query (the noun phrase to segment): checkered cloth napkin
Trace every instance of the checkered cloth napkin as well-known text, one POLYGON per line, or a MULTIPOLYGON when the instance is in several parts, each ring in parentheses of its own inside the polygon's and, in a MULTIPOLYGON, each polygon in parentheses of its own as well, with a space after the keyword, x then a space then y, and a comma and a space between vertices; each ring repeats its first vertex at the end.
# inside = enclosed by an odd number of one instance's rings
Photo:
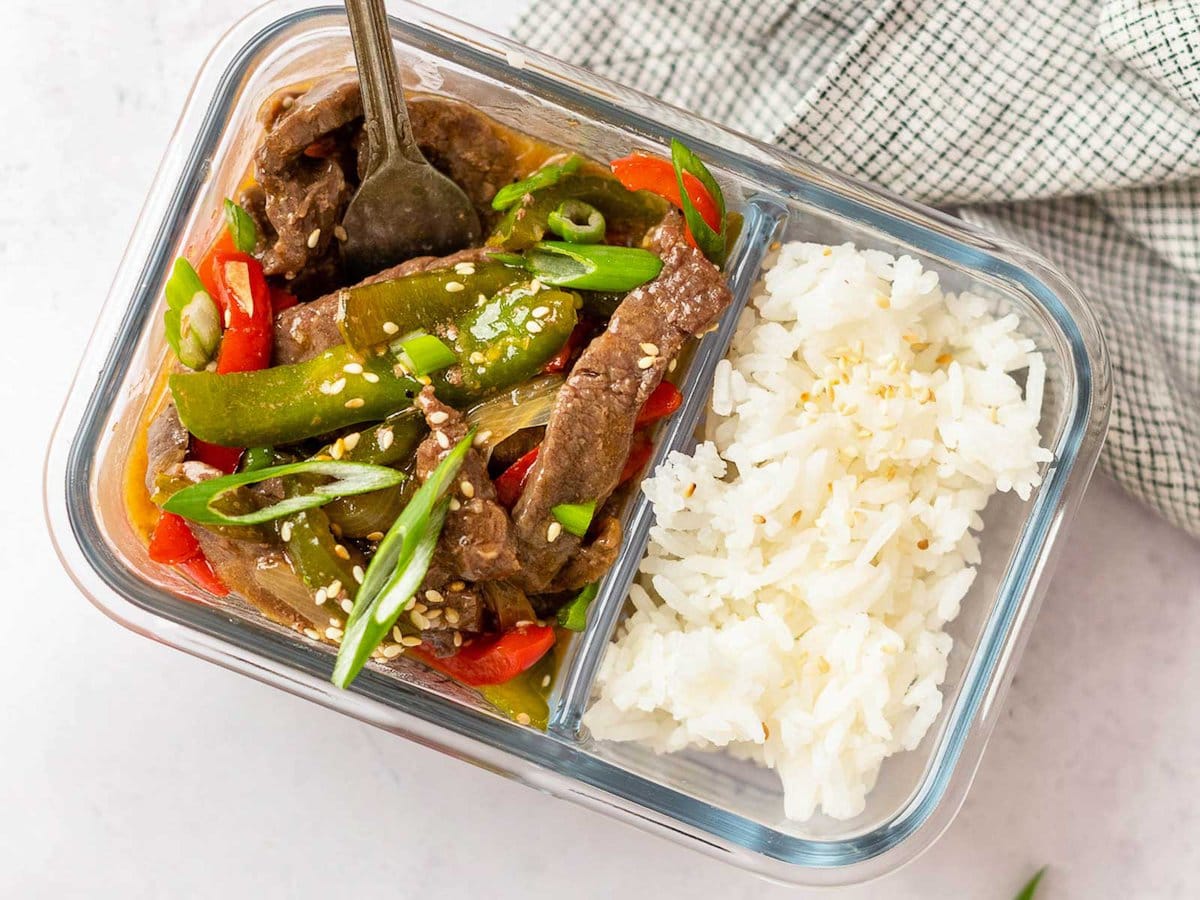
POLYGON ((514 31, 519 40, 843 172, 959 213, 966 219, 1038 250, 1069 274, 1093 304, 1106 335, 1114 367, 1115 402, 1102 466, 1172 522, 1200 536, 1200 0, 593 0, 534 0, 514 31))

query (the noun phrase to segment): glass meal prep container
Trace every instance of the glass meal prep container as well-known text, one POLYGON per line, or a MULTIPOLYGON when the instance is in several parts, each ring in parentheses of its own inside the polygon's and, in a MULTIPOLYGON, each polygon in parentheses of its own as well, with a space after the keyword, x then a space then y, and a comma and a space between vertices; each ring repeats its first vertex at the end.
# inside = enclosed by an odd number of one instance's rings
POLYGON ((691 752, 660 756, 637 745, 595 742, 580 725, 595 675, 646 545, 652 510, 639 492, 626 504, 624 546, 590 610, 588 627, 567 646, 550 699, 550 727, 544 732, 508 721, 467 689, 415 663, 368 667, 347 692, 329 684, 333 652, 269 621, 236 597, 212 603, 173 569, 155 564, 128 519, 123 488, 128 455, 163 357, 162 290, 175 256, 203 251, 221 226, 220 199, 235 193, 261 132, 254 114, 274 90, 354 63, 343 8, 275 0, 236 25, 213 50, 197 78, 80 367, 50 447, 45 482, 48 518, 59 555, 80 589, 107 615, 139 633, 533 786, 599 810, 777 881, 813 885, 853 883, 886 873, 919 854, 947 826, 963 801, 1036 614, 1062 534, 1093 470, 1108 418, 1111 383, 1102 337, 1078 292, 1039 258, 936 212, 907 203, 499 37, 413 4, 391 3, 392 32, 407 89, 461 98, 513 129, 604 161, 640 148, 660 153, 676 135, 705 159, 746 224, 726 267, 735 304, 691 356, 681 383, 686 403, 657 433, 653 466, 672 449, 689 447, 708 400, 709 383, 773 240, 803 239, 908 253, 938 272, 946 290, 969 289, 992 299, 998 310, 1016 311, 1048 362, 1041 435, 1055 456, 1030 500, 997 493, 986 510, 980 572, 949 630, 954 640, 939 718, 916 750, 888 758, 862 815, 850 820, 787 821, 777 774, 722 754, 691 752))

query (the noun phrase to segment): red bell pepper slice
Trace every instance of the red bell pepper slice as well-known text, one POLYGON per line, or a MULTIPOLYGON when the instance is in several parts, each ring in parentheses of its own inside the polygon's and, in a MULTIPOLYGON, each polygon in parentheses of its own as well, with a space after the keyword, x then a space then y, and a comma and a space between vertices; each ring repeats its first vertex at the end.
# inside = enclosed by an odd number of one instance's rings
POLYGON ((215 596, 224 597, 230 592, 215 574, 205 557, 196 538, 183 518, 173 513, 163 513, 151 537, 148 554, 156 562, 175 566, 189 575, 203 587, 215 596))
POLYGON ((220 580, 203 554, 201 554, 176 566, 188 575, 207 591, 217 597, 226 597, 230 592, 228 587, 220 580))
POLYGON ((623 484, 638 475, 649 460, 653 453, 653 444, 644 432, 637 432, 634 436, 631 448, 620 477, 619 484, 623 484))
POLYGON ((497 498, 502 505, 511 510, 516 504, 522 493, 532 468, 540 452, 540 444, 527 452, 509 466, 494 482, 497 493, 497 498))
POLYGON ((586 340, 591 330, 591 323, 581 317, 562 348, 546 362, 541 371, 548 374, 564 372, 570 363, 576 351, 586 340))
POLYGON ((163 512, 152 534, 149 546, 149 554, 152 560, 163 564, 174 565, 184 562, 201 553, 200 545, 183 518, 176 514, 163 512))
MULTIPOLYGON (((610 167, 619 182, 630 191, 647 190, 664 198, 677 207, 682 208, 682 199, 672 162, 640 151, 636 151, 629 156, 611 161, 610 167)), ((693 205, 707 224, 715 231, 720 231, 722 226, 719 206, 700 180, 686 170, 683 174, 684 186, 693 205)), ((687 236, 691 244, 696 245, 689 229, 687 236)))
POLYGON ((532 667, 552 648, 555 642, 555 629, 549 625, 530 625, 510 629, 497 637, 477 639, 465 644, 454 656, 439 658, 419 647, 412 648, 409 652, 431 667, 465 684, 475 687, 505 683, 532 667))
POLYGON ((235 447, 229 447, 213 444, 191 436, 190 457, 204 463, 226 474, 231 474, 237 469, 245 448, 235 447))
POLYGON ((217 295, 215 269, 217 256, 237 252, 232 236, 228 228, 222 228, 219 235, 205 253, 196 269, 197 273, 209 295, 215 299, 217 295))
POLYGON ((217 372, 221 374, 258 370, 269 367, 273 341, 273 320, 271 295, 260 263, 251 256, 236 252, 216 254, 213 261, 213 271, 216 291, 214 297, 222 312, 225 326, 217 362, 217 372))
POLYGON ((283 288, 272 286, 270 290, 272 315, 276 315, 280 312, 291 307, 298 305, 299 301, 295 295, 283 288))
POLYGON ((646 400, 636 419, 636 427, 641 427, 659 420, 674 413, 682 404, 682 394, 675 385, 664 380, 655 389, 646 400))

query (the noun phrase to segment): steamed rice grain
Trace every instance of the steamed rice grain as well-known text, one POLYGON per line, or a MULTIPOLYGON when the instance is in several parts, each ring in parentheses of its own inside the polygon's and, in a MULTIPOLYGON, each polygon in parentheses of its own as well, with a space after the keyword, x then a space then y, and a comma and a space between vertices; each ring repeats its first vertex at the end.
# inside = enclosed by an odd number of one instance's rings
POLYGON ((692 454, 673 453, 643 486, 657 517, 631 600, 632 609, 604 659, 586 726, 599 739, 643 741, 661 752, 717 747, 777 769, 783 784, 786 816, 804 820, 818 811, 846 819, 860 813, 885 757, 917 746, 940 711, 951 639, 945 629, 970 589, 979 559, 980 514, 994 491, 1013 491, 1026 500, 1040 481, 1039 466, 1052 458, 1037 434, 1046 365, 1014 315, 994 316, 983 297, 942 293, 937 276, 910 257, 795 242, 781 247, 742 317, 728 357, 717 366, 705 439, 692 454), (1027 369, 1025 391, 1011 373, 1027 369))

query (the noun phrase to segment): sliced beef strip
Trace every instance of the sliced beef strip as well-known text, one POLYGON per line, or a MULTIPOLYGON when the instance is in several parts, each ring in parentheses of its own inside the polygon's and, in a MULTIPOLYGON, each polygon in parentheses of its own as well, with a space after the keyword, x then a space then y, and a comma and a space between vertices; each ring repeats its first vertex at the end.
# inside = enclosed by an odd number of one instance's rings
POLYGON ((499 136, 491 121, 482 113, 463 103, 428 96, 411 98, 408 107, 415 138, 428 161, 461 187, 476 208, 485 226, 498 216, 489 205, 498 190, 515 179, 518 173, 516 156, 508 142, 499 136))
MULTIPOLYGON (((305 361, 342 342, 336 319, 340 291, 335 291, 313 301, 283 310, 275 317, 274 352, 273 364, 278 365, 305 361)), ((460 262, 478 262, 496 251, 491 248, 470 248, 445 257, 416 257, 364 279, 359 285, 400 278, 420 272, 453 267, 460 262)))
POLYGON ((264 273, 293 279, 313 260, 322 257, 335 239, 334 228, 339 222, 351 192, 342 169, 334 159, 311 159, 300 157, 279 173, 259 171, 259 179, 266 194, 265 213, 277 233, 275 243, 262 256, 264 273))
POLYGON ((552 508, 561 503, 604 502, 614 490, 630 448, 637 413, 687 339, 710 328, 733 299, 720 272, 686 241, 682 216, 672 211, 650 235, 651 248, 663 258, 663 269, 656 279, 629 293, 612 316, 605 332, 592 341, 574 366, 559 395, 538 459, 513 514, 521 569, 514 582, 532 595, 547 589, 565 563, 578 551, 581 539, 552 527, 552 508), (652 361, 644 368, 639 364, 648 357, 652 361))
POLYGON ((545 432, 545 427, 534 427, 521 430, 511 435, 493 448, 490 465, 493 472, 501 473, 519 459, 543 441, 545 432))
POLYGON ((256 155, 256 161, 260 172, 278 173, 286 169, 293 160, 318 139, 354 121, 364 115, 358 81, 353 72, 344 71, 332 74, 317 81, 304 93, 293 98, 289 105, 284 101, 274 108, 274 118, 268 123, 268 132, 256 155))
POLYGON ((611 515, 601 520, 595 529, 596 535, 589 543, 581 545, 576 553, 563 565, 554 578, 550 586, 550 591, 576 591, 591 583, 599 580, 613 565, 618 555, 622 538, 622 530, 619 520, 611 515))
POLYGON ((178 466, 183 462, 188 447, 189 435, 180 420, 176 409, 173 403, 166 403, 155 416, 149 426, 147 434, 147 468, 145 478, 145 484, 150 495, 154 496, 158 490, 157 480, 159 475, 178 466))
MULTIPOLYGON (((485 458, 477 448, 470 448, 449 494, 452 501, 430 571, 432 575, 471 582, 506 579, 517 573, 518 563, 508 514, 496 501, 495 487, 487 473, 485 458)), ((414 401, 426 417, 431 432, 418 447, 416 454, 417 477, 424 481, 448 452, 468 433, 467 423, 458 411, 440 402, 431 387, 425 387, 414 401)))
MULTIPOLYGON (((358 79, 348 70, 324 77, 299 96, 278 96, 269 100, 261 116, 269 131, 256 154, 256 175, 266 194, 264 213, 276 237, 263 255, 264 272, 297 280, 297 295, 305 296, 308 283, 327 283, 329 279, 308 277, 305 269, 319 261, 335 268, 339 257, 334 231, 368 160, 361 121, 363 111, 358 79), (320 150, 317 159, 305 154, 314 152, 314 143, 320 150)), ((434 97, 411 98, 409 108, 415 138, 430 162, 460 184, 487 223, 491 214, 490 201, 497 189, 517 176, 516 154, 484 115, 462 103, 434 97)))

